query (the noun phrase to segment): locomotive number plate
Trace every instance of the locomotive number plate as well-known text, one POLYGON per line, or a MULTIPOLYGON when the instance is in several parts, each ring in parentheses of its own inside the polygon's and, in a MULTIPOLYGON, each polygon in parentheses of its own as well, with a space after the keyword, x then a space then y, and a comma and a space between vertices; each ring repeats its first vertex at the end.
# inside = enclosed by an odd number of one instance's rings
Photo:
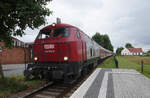
POLYGON ((44 47, 44 49, 54 49, 54 44, 45 44, 44 47))

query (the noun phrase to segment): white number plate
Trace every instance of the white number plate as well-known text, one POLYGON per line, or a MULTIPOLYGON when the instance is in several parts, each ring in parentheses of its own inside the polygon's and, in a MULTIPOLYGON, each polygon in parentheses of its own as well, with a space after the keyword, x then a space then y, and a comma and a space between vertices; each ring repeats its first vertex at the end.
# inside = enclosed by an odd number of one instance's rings
POLYGON ((54 44, 45 44, 44 47, 44 49, 54 49, 54 47, 55 49, 54 44))

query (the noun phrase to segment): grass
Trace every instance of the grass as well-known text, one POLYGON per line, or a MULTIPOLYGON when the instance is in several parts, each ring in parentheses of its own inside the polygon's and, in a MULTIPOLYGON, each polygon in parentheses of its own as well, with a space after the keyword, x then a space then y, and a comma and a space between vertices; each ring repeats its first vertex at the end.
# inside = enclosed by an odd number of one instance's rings
POLYGON ((0 98, 5 98, 11 95, 12 94, 25 90, 29 88, 34 88, 41 84, 43 81, 37 80, 30 81, 26 81, 24 80, 24 76, 22 75, 17 75, 19 76, 5 77, 5 79, 2 79, 0 76, 0 98))
MULTIPOLYGON (((146 57, 138 56, 117 56, 117 59, 119 63, 119 68, 122 69, 134 69, 138 71, 139 72, 141 72, 141 60, 143 60, 144 64, 144 70, 142 74, 143 74, 148 77, 150 78, 150 57, 144 56, 146 57)), ((112 56, 111 58, 109 58, 100 65, 97 67, 104 68, 115 68, 115 64, 112 56)))
POLYGON ((115 63, 113 59, 113 57, 111 57, 107 59, 100 65, 97 67, 104 68, 115 68, 115 63))

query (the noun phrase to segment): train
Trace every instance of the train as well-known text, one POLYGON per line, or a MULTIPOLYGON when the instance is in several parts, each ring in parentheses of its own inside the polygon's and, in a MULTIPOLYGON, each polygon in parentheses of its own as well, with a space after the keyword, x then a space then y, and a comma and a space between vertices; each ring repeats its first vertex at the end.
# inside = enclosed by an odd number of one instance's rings
POLYGON ((83 31, 76 27, 68 24, 58 23, 54 23, 52 24, 47 26, 40 30, 40 31, 37 37, 34 42, 33 47, 33 52, 34 62, 28 65, 24 71, 24 76, 25 76, 27 80, 34 79, 42 79, 55 80, 59 80, 67 82, 71 82, 71 81, 75 80, 81 76, 86 74, 92 69, 97 66, 100 61, 112 55, 114 53, 113 52, 106 49, 99 45, 86 34, 83 31))

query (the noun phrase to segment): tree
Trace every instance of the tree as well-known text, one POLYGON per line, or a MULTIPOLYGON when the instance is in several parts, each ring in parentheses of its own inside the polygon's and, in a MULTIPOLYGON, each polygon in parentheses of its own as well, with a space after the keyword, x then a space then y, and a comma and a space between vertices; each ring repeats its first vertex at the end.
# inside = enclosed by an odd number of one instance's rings
POLYGON ((96 32, 97 33, 93 36, 92 37, 93 40, 98 43, 98 44, 103 46, 104 42, 103 37, 102 39, 103 36, 99 34, 101 33, 96 32))
POLYGON ((128 48, 134 48, 131 43, 126 43, 125 47, 128 48))
POLYGON ((104 36, 102 37, 104 42, 103 46, 105 46, 103 47, 109 50, 113 51, 113 47, 107 34, 104 34, 106 35, 102 35, 104 36))
POLYGON ((147 53, 150 53, 150 50, 148 50, 147 53))
POLYGON ((121 55, 121 51, 125 48, 122 47, 118 47, 120 48, 117 48, 116 53, 117 55, 121 55))
POLYGON ((100 33, 96 32, 96 34, 92 36, 92 39, 98 43, 98 44, 107 49, 113 51, 113 47, 110 40, 108 35, 107 34, 101 35, 100 33))
MULTIPOLYGON (((22 36, 24 33, 25 35, 24 30, 28 27, 32 29, 37 28, 43 24, 47 23, 45 17, 50 15, 52 12, 47 8, 46 7, 47 3, 51 1, 52 0, 1 0, 0 3, 0 42, 4 42, 6 47, 11 47, 13 42, 12 39, 11 35, 18 36, 22 36)), ((3 77, 2 68, 1 63, 0 65, 0 72, 3 77)))
POLYGON ((24 30, 28 27, 32 29, 37 28, 43 24, 47 23, 45 17, 50 15, 52 12, 47 8, 46 7, 47 3, 51 1, 52 0, 4 0, 0 1, 0 35, 0 41, 6 42, 5 43, 6 47, 9 47, 13 44, 11 36, 13 35, 16 36, 22 36, 24 33, 25 35, 24 30))

